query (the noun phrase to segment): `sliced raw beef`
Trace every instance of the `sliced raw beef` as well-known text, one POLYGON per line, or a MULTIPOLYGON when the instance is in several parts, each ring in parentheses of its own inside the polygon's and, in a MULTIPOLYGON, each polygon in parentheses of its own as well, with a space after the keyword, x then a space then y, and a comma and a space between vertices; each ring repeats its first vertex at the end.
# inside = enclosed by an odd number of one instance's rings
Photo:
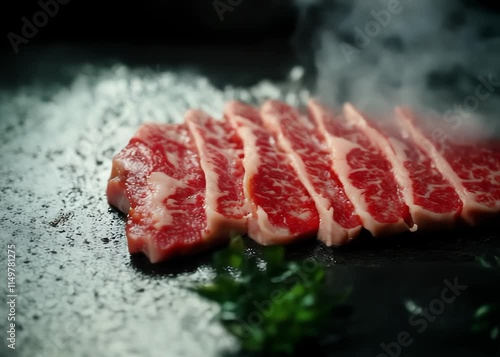
POLYGON ((302 116, 293 108, 283 103, 275 101, 269 101, 261 108, 261 114, 267 128, 273 133, 280 147, 289 154, 299 178, 315 202, 320 218, 318 238, 328 245, 341 245, 359 234, 361 228, 361 221, 350 201, 347 197, 342 184, 333 170, 333 165, 331 152, 326 145, 317 128, 306 116, 302 116))
POLYGON ((223 232, 246 233, 246 224, 248 211, 243 190, 243 182, 244 172, 242 160, 243 156, 243 146, 234 129, 227 120, 217 120, 198 110, 189 110, 185 116, 186 122, 193 137, 200 157, 200 163, 205 175, 206 187, 206 202, 205 207, 207 219, 207 232, 223 232))
POLYGON ((314 202, 298 178, 287 155, 277 150, 273 137, 264 127, 261 119, 257 110, 241 103, 234 102, 226 104, 225 114, 242 139, 244 147, 244 194, 251 204, 251 215, 248 221, 248 232, 250 237, 262 244, 288 243, 298 238, 315 236, 318 230, 319 218, 314 202))
POLYGON ((365 115, 348 103, 345 108, 346 116, 350 122, 359 127, 386 156, 393 166, 396 180, 403 189, 402 193, 405 201, 409 208, 413 221, 419 229, 442 229, 451 228, 457 220, 462 210, 462 202, 454 187, 435 166, 431 157, 422 149, 416 143, 412 138, 404 138, 394 118, 389 118, 384 121, 375 121, 367 119, 365 115))
POLYGON ((461 218, 472 224, 500 213, 500 142, 474 136, 464 122, 461 128, 447 127, 448 121, 439 119, 433 122, 419 118, 409 110, 399 108, 394 116, 382 122, 372 120, 350 104, 346 104, 341 115, 337 116, 316 101, 310 100, 308 116, 279 101, 267 101, 260 110, 240 102, 230 102, 225 107, 223 120, 217 120, 198 110, 187 111, 184 124, 144 124, 122 151, 114 157, 112 171, 107 188, 108 202, 128 215, 126 229, 130 253, 143 252, 153 264, 175 256, 195 253, 228 240, 232 232, 245 234, 264 245, 294 242, 299 239, 316 236, 328 245, 341 245, 358 235, 362 226, 375 236, 385 236, 419 228, 433 230, 452 227, 461 218))
POLYGON ((413 226, 408 207, 405 203, 394 175, 392 165, 370 139, 356 126, 346 120, 345 116, 349 116, 353 114, 347 107, 343 117, 335 117, 332 113, 315 101, 311 100, 309 104, 310 113, 318 125, 320 132, 324 133, 333 155, 334 169, 343 185, 346 192, 362 221, 364 227, 374 236, 378 236, 399 233, 407 230, 413 226))
POLYGON ((205 177, 200 165, 198 153, 185 124, 175 125, 145 124, 138 131, 128 144, 113 160, 112 174, 107 187, 108 202, 128 215, 126 231, 130 253, 144 252, 152 263, 164 260, 172 256, 195 252, 219 241, 221 232, 206 233, 207 223, 205 209, 205 177))
POLYGON ((469 224, 474 224, 483 219, 500 212, 500 143, 489 140, 482 140, 472 137, 466 129, 456 130, 451 127, 446 127, 440 118, 432 124, 420 118, 418 120, 412 112, 406 109, 399 108, 397 111, 399 123, 416 142, 433 158, 437 168, 451 181, 463 202, 462 216, 469 224))

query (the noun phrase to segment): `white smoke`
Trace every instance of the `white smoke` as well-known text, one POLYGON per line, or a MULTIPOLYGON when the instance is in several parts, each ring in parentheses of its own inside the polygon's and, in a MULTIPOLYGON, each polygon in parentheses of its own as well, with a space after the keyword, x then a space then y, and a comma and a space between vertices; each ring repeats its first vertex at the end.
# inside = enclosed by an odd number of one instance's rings
POLYGON ((481 10, 477 6, 471 7, 460 1, 408 0, 295 0, 302 14, 298 34, 300 41, 298 45, 302 57, 315 56, 309 61, 315 65, 316 75, 316 94, 331 105, 350 101, 364 109, 384 111, 395 105, 407 105, 421 109, 432 109, 444 113, 451 110, 469 117, 497 114, 500 108, 500 15, 481 10), (490 80, 490 87, 481 89, 477 98, 476 89, 490 80))

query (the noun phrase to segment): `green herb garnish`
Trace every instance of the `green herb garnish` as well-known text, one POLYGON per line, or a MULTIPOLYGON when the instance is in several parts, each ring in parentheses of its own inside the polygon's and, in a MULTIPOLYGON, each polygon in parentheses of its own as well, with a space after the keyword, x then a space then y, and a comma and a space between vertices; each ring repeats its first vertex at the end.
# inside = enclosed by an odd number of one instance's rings
MULTIPOLYGON (((471 332, 477 337, 479 337, 486 341, 497 350, 500 346, 500 303, 489 303, 479 306, 475 311, 471 328, 471 332)), ((500 256, 477 256, 476 260, 483 268, 492 269, 500 270, 500 256)))
POLYGON ((490 341, 497 344, 500 343, 500 306, 497 304, 484 304, 475 311, 473 323, 471 329, 473 333, 478 335, 487 336, 490 341))
POLYGON ((325 267, 315 261, 293 262, 286 262, 284 247, 275 246, 264 248, 263 259, 252 256, 245 256, 243 239, 238 237, 231 240, 230 247, 215 254, 214 261, 216 276, 210 284, 194 288, 196 292, 205 298, 219 304, 220 308, 219 319, 228 332, 238 339, 243 350, 250 352, 272 354, 292 354, 306 342, 313 343, 317 346, 338 341, 346 327, 346 321, 351 311, 344 303, 350 292, 349 290, 337 295, 327 293, 325 281, 325 267))
POLYGON ((482 266, 485 268, 492 269, 500 269, 500 257, 498 256, 489 257, 485 256, 476 256, 475 260, 482 266))

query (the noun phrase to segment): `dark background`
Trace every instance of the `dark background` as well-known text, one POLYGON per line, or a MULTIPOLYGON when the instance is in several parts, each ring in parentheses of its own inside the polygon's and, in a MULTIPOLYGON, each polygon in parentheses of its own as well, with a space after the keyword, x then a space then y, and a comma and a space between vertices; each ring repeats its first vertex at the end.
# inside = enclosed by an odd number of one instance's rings
MULTIPOLYGON (((312 36, 321 7, 313 7, 301 14, 287 1, 243 0, 221 23, 211 0, 145 1, 136 2, 71 0, 67 5, 60 5, 59 12, 27 45, 21 45, 19 54, 15 54, 6 36, 10 31, 20 34, 23 15, 29 18, 40 9, 37 1, 13 1, 3 5, 1 14, 0 125, 0 241, 15 242, 19 272, 17 279, 20 292, 18 335, 20 348, 15 355, 0 344, 0 355, 15 356, 143 356, 214 355, 224 334, 209 331, 214 311, 185 292, 184 286, 206 280, 210 266, 210 253, 192 259, 152 265, 141 255, 131 257, 127 250, 123 217, 109 207, 104 193, 113 155, 122 148, 145 117, 124 113, 128 98, 117 98, 93 84, 105 82, 99 71, 101 67, 108 71, 118 62, 130 68, 154 67, 160 62, 162 70, 177 74, 176 65, 195 64, 204 70, 200 73, 221 90, 229 83, 249 86, 263 79, 282 80, 297 61, 308 63, 307 51, 298 56, 295 48, 305 49, 312 36), (90 63, 93 67, 86 73, 71 72, 72 63, 90 63)), ((315 242, 290 248, 289 255, 295 259, 314 258, 328 265, 334 277, 328 282, 331 289, 353 286, 352 304, 355 308, 352 339, 345 349, 331 354, 346 356, 375 356, 382 352, 379 343, 393 341, 398 332, 411 328, 403 302, 408 298, 425 307, 441 293, 444 279, 457 279, 469 287, 467 292, 421 336, 410 330, 416 341, 402 356, 495 355, 491 350, 484 351, 485 341, 470 340, 470 326, 473 313, 480 304, 498 301, 499 271, 482 269, 475 261, 476 256, 500 254, 498 227, 495 223, 476 229, 461 229, 433 234, 404 235, 382 242, 365 237, 355 244, 338 250, 329 249, 315 242)), ((154 102, 172 116, 189 104, 174 96, 165 103, 154 102)), ((494 1, 463 1, 468 6, 479 6, 488 11, 500 11, 500 4, 494 1)), ((154 93, 143 92, 131 108, 148 103, 154 93)), ((174 77, 186 88, 203 89, 180 77, 174 77)), ((204 95, 207 103, 219 99, 212 91, 204 95)), ((260 248, 250 243, 252 252, 259 254, 260 248)), ((176 92, 164 84, 161 90, 176 92)))
MULTIPOLYGON (((65 55, 92 62, 95 55, 112 56, 114 61, 141 65, 161 62, 198 64, 223 62, 256 68, 268 65, 262 60, 278 64, 300 63, 314 76, 314 60, 312 45, 324 4, 338 4, 336 0, 310 1, 313 5, 306 8, 294 6, 294 1, 280 0, 242 0, 230 11, 225 12, 222 22, 214 7, 214 0, 193 0, 171 1, 149 0, 129 2, 123 1, 71 0, 65 5, 60 4, 57 14, 49 20, 27 44, 21 44, 17 56, 7 36, 10 32, 22 35, 23 17, 32 20, 34 14, 42 9, 37 0, 22 0, 5 3, 0 15, 0 58, 2 62, 0 86, 8 82, 16 83, 22 78, 29 82, 37 67, 36 55, 55 49, 66 49, 65 55), (248 56, 249 51, 255 54, 248 56)), ((471 8, 481 8, 488 12, 500 13, 500 4, 492 0, 456 0, 464 4, 464 12, 471 8)), ((279 68, 272 68, 267 73, 277 72, 275 79, 282 75, 279 68)), ((455 21, 461 21, 459 12, 455 21)))
POLYGON ((31 83, 35 80, 62 80, 68 73, 63 73, 59 62, 63 57, 68 64, 97 63, 108 65, 122 63, 131 67, 154 67, 158 64, 167 65, 192 65, 198 67, 209 67, 207 75, 211 76, 213 72, 233 69, 239 72, 234 81, 245 84, 263 77, 282 78, 296 59, 293 40, 296 29, 298 13, 290 1, 244 0, 231 11, 225 12, 222 22, 211 0, 154 1, 150 0, 130 2, 120 1, 71 0, 66 5, 59 5, 58 13, 26 44, 19 45, 19 54, 15 53, 7 37, 10 32, 22 35, 22 17, 32 18, 41 9, 38 1, 11 1, 0 14, 0 59, 2 63, 0 70, 0 87, 31 83))
MULTIPOLYGON (((226 12, 222 22, 214 8, 214 0, 193 0, 173 1, 147 0, 130 2, 113 0, 107 1, 87 0, 70 0, 66 5, 59 5, 59 12, 40 31, 32 42, 37 45, 45 45, 63 42, 71 44, 100 43, 117 43, 133 45, 176 45, 187 46, 224 44, 229 45, 248 44, 271 39, 278 39, 284 42, 289 42, 294 34, 297 26, 299 13, 291 0, 242 0, 234 7, 238 11, 226 12)), ((0 15, 2 35, 1 47, 4 51, 11 47, 6 37, 9 32, 20 33, 22 25, 21 19, 24 15, 29 19, 41 8, 36 0, 12 1, 5 5, 0 15)), ((489 11, 500 12, 500 4, 492 0, 458 0, 470 7, 481 7, 489 11)), ((312 12, 322 9, 319 5, 312 7, 312 12)), ((310 25, 314 27, 314 14, 308 14, 312 17, 310 25)), ((324 2, 336 3, 332 1, 317 1, 318 5, 324 2)))
MULTIPOLYGON (((224 22, 220 20, 211 0, 156 1, 152 0, 128 2, 122 1, 71 0, 65 5, 60 5, 59 12, 40 33, 35 41, 39 44, 44 44, 59 41, 74 43, 91 42, 95 43, 106 42, 118 42, 126 44, 137 44, 186 45, 252 42, 272 37, 288 38, 293 32, 296 14, 290 2, 285 0, 275 1, 262 0, 242 1, 236 7, 237 11, 225 13, 224 22)), ((40 9, 37 1, 16 1, 9 4, 11 8, 4 12, 3 31, 19 32, 23 15, 29 18, 40 9)), ((5 46, 5 41, 1 42, 5 46)))

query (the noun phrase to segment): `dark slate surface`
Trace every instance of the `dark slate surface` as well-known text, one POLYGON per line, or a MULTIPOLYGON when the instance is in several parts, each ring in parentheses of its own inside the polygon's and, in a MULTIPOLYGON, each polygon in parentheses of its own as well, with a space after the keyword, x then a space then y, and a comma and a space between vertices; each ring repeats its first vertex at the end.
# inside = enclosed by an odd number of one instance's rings
MULTIPOLYGON (((55 50, 18 58, 7 66, 12 82, 3 82, 0 94, 0 183, 1 260, 4 267, 7 243, 16 243, 18 304, 17 309, 18 347, 15 352, 6 349, 3 333, 0 356, 218 356, 226 349, 234 350, 235 344, 211 318, 217 309, 186 291, 185 287, 210 277, 210 254, 153 266, 142 256, 129 257, 124 234, 124 217, 108 207, 104 193, 112 156, 125 145, 139 124, 146 121, 178 121, 187 107, 198 107, 217 115, 226 99, 237 98, 257 102, 265 98, 285 96, 291 103, 308 93, 297 83, 274 84, 259 79, 271 75, 283 79, 290 67, 283 70, 272 62, 265 66, 247 62, 249 70, 239 76, 237 62, 229 66, 208 59, 210 69, 179 66, 180 53, 171 51, 174 60, 167 64, 162 61, 121 65, 109 58, 90 54, 81 50, 55 50)), ((500 255, 500 238, 495 224, 476 229, 462 229, 430 235, 404 235, 388 240, 375 240, 365 237, 351 246, 336 250, 326 248, 314 242, 290 247, 288 254, 293 259, 313 258, 330 266, 329 287, 333 290, 353 286, 352 302, 356 311, 350 333, 351 338, 335 355, 375 356, 384 352, 378 344, 393 342, 400 331, 407 330, 415 342, 401 352, 403 356, 486 355, 471 347, 465 347, 472 309, 482 302, 500 300, 498 291, 499 273, 478 267, 473 261, 478 254, 500 255), (456 279, 469 288, 420 334, 408 322, 408 306, 426 307, 442 293, 445 279, 456 279)), ((259 255, 259 248, 249 241, 249 251, 259 255)), ((5 296, 5 279, 0 291, 5 296)))

